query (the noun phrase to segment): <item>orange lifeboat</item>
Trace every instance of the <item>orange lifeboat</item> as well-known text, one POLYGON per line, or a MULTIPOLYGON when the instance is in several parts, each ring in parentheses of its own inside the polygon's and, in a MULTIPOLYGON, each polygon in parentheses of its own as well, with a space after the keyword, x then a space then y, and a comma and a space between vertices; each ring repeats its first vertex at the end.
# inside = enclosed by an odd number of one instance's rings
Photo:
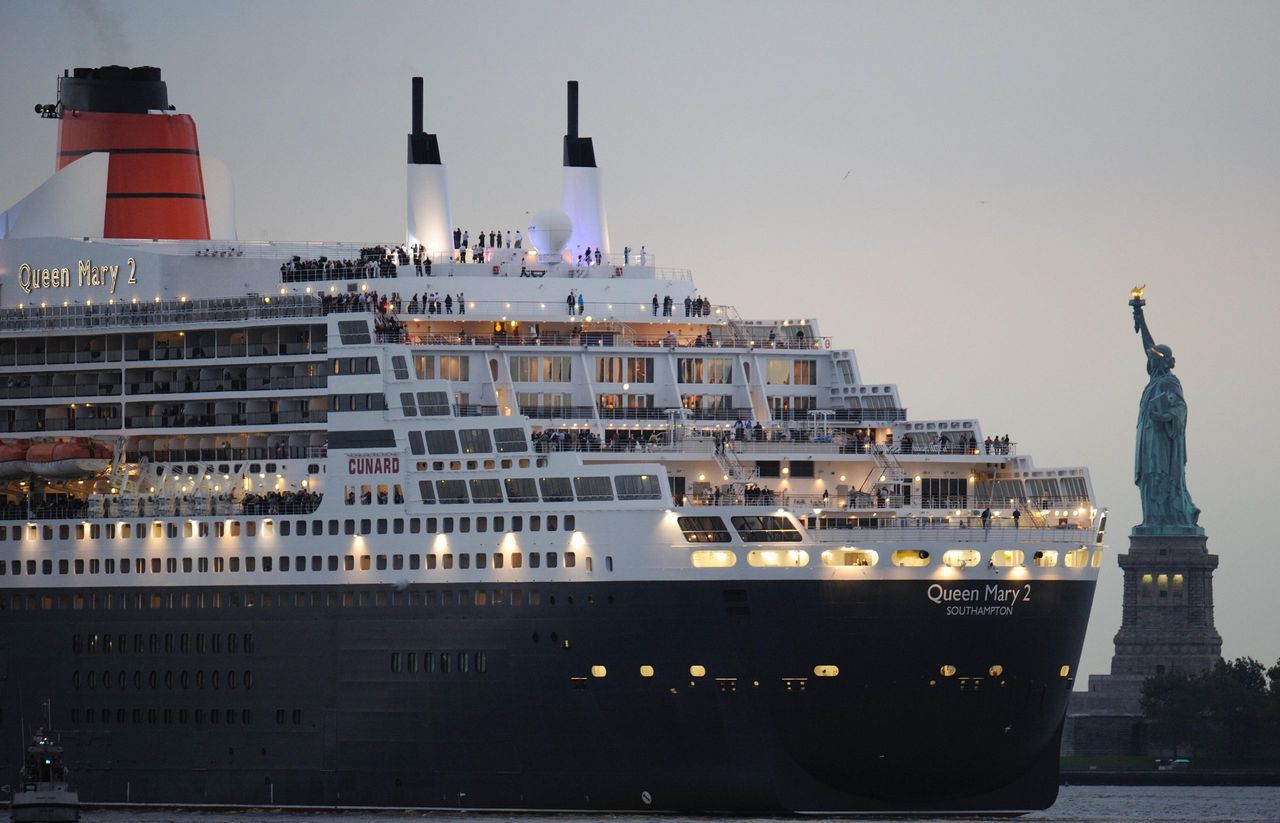
POLYGON ((97 474, 107 469, 113 452, 106 446, 91 439, 35 443, 28 448, 25 457, 31 472, 42 477, 53 478, 68 478, 97 474))
POLYGON ((0 479, 11 479, 25 476, 31 473, 31 469, 25 458, 28 448, 28 443, 14 441, 0 443, 0 479))

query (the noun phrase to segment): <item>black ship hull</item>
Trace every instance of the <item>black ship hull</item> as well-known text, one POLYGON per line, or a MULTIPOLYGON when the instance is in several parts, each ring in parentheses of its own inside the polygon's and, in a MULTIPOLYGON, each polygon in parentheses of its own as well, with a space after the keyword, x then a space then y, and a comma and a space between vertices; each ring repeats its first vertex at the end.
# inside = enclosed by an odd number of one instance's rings
MULTIPOLYGON (((1018 811, 1045 808, 1057 797, 1059 736, 1093 596, 1093 581, 1002 581, 997 589, 1024 592, 1012 606, 977 610, 940 601, 931 585, 985 590, 989 581, 670 582, 464 586, 4 590, 0 653, 0 735, 14 740, 20 716, 35 716, 40 699, 49 697, 85 802, 781 813, 1018 811)), ((19 764, 6 759, 17 746, 0 746, 0 769, 16 774, 19 764)))

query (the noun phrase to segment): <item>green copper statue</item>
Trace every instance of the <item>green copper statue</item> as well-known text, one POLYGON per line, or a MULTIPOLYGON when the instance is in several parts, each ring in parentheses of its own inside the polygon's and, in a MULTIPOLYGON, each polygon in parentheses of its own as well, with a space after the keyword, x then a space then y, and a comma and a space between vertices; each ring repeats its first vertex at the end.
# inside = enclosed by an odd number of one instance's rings
POLYGON ((1202 534, 1203 530, 1197 523, 1200 512, 1194 505, 1187 490, 1185 480, 1187 407, 1180 382, 1172 372, 1175 362, 1171 347, 1155 344, 1147 326, 1143 312, 1143 286, 1132 290, 1130 304, 1133 308, 1135 331, 1141 334, 1150 379, 1142 395, 1138 414, 1135 465, 1135 482, 1140 491, 1144 521, 1133 529, 1133 534, 1160 535, 1202 534))

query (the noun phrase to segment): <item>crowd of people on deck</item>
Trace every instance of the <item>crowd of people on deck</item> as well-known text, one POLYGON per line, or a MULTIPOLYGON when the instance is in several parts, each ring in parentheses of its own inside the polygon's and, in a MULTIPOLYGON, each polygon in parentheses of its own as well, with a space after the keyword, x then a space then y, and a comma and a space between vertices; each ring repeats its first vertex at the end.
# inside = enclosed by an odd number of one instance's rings
POLYGON ((6 500, 0 504, 0 520, 49 519, 72 519, 85 517, 87 513, 87 501, 64 496, 41 497, 33 500, 24 495, 16 500, 6 500))
MULTIPOLYGON (((977 454, 977 441, 973 434, 955 433, 935 433, 929 439, 928 445, 924 446, 917 442, 911 434, 904 435, 900 442, 899 451, 904 454, 921 453, 948 454, 977 454)), ((988 437, 988 444, 992 442, 988 437)))
POLYGON ((593 432, 586 430, 547 429, 534 435, 535 451, 542 453, 557 451, 605 451, 601 438, 593 432))
POLYGON ((1006 455, 1010 454, 1010 437, 1006 434, 1002 437, 997 437, 993 438, 989 436, 984 440, 984 448, 986 454, 997 454, 1006 455))
POLYGON ((263 494, 250 493, 245 495, 241 502, 241 507, 244 514, 259 515, 289 513, 310 513, 315 511, 323 498, 323 494, 303 489, 295 491, 273 491, 263 494))

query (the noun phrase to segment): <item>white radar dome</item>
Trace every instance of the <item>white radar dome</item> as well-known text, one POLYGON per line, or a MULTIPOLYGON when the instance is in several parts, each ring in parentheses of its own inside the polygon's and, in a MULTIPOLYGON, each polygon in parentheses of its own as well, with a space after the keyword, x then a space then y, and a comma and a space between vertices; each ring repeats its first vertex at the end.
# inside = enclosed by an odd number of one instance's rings
POLYGON ((572 220, 564 211, 557 209, 545 209, 535 214, 527 228, 527 235, 531 246, 537 250, 542 257, 558 256, 570 240, 573 230, 572 220))

